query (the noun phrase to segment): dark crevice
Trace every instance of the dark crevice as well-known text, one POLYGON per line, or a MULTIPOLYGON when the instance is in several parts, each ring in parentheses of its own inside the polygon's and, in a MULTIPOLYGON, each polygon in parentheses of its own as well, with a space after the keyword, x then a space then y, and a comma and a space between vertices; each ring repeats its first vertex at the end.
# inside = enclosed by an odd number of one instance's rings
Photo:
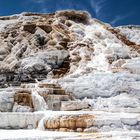
POLYGON ((52 71, 54 76, 57 77, 61 77, 65 75, 65 74, 69 72, 70 66, 70 57, 68 56, 63 62, 60 66, 60 67, 56 69, 52 69, 54 70, 52 71))

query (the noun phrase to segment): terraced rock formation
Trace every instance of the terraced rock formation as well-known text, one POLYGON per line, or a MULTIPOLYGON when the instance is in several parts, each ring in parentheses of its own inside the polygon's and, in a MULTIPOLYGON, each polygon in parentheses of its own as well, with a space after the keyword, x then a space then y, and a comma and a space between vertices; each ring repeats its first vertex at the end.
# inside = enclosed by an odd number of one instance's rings
POLYGON ((114 27, 92 18, 87 12, 77 11, 59 11, 52 14, 24 13, 6 17, 0 17, 0 121, 0 134, 2 133, 0 139, 50 139, 66 139, 79 139, 90 140, 94 139, 105 140, 122 140, 126 139, 133 140, 140 140, 140 50, 140 44, 138 40, 140 33, 139 27, 130 26, 124 27, 114 27))

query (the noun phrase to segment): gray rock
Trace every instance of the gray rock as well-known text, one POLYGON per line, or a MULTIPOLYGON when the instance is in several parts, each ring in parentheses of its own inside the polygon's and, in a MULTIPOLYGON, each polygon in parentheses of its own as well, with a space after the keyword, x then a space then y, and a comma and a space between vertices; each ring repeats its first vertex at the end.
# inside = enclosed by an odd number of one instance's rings
POLYGON ((123 123, 127 125, 136 125, 138 122, 136 118, 121 118, 122 123, 123 123))
POLYGON ((3 112, 11 112, 14 104, 14 92, 2 91, 0 93, 0 111, 3 112))

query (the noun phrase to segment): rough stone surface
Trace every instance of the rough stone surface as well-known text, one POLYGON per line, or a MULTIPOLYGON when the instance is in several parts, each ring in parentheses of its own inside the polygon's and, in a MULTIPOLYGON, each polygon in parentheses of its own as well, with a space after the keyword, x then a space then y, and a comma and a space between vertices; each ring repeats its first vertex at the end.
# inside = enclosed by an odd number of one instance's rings
POLYGON ((90 104, 88 102, 84 101, 62 101, 61 104, 61 110, 64 111, 71 111, 75 110, 76 112, 76 110, 89 109, 90 108, 90 104))
POLYGON ((59 129, 61 132, 62 130, 63 129, 61 128, 66 129, 62 131, 68 131, 72 129, 73 130, 81 129, 82 132, 84 130, 82 129, 89 127, 93 125, 92 122, 92 121, 94 118, 94 116, 92 115, 86 114, 82 114, 84 115, 72 115, 58 116, 50 118, 46 118, 45 124, 44 124, 46 129, 59 129))
POLYGON ((22 13, 18 15, 5 17, 0 17, 0 121, 0 128, 5 129, 18 129, 23 128, 27 129, 31 128, 46 129, 50 131, 57 131, 62 132, 66 131, 71 132, 91 132, 98 133, 107 132, 111 133, 110 137, 107 135, 103 135, 99 138, 107 139, 114 138, 117 130, 120 136, 118 139, 124 138, 125 139, 138 139, 140 128, 140 56, 139 26, 128 26, 115 28, 94 19, 86 12, 78 11, 59 11, 52 14, 22 13), (130 133, 135 131, 137 133, 130 133))

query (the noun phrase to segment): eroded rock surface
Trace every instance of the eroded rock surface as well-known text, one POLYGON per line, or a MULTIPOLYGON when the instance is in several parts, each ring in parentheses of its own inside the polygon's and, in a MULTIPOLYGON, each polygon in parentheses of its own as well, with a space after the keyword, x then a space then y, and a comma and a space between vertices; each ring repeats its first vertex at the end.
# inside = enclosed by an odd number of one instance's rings
MULTIPOLYGON (((24 13, 14 16, 0 17, 0 104, 0 117, 2 121, 0 123, 0 128, 21 129, 37 128, 43 130, 69 132, 91 132, 98 133, 107 132, 111 133, 110 138, 116 138, 115 133, 125 140, 127 133, 130 139, 135 139, 139 138, 140 124, 140 60, 139 27, 130 26, 114 28, 109 25, 92 18, 87 12, 77 11, 59 11, 52 14, 24 13), (135 130, 135 134, 129 132, 135 130)), ((109 139, 108 135, 100 135, 99 139, 109 139)))

